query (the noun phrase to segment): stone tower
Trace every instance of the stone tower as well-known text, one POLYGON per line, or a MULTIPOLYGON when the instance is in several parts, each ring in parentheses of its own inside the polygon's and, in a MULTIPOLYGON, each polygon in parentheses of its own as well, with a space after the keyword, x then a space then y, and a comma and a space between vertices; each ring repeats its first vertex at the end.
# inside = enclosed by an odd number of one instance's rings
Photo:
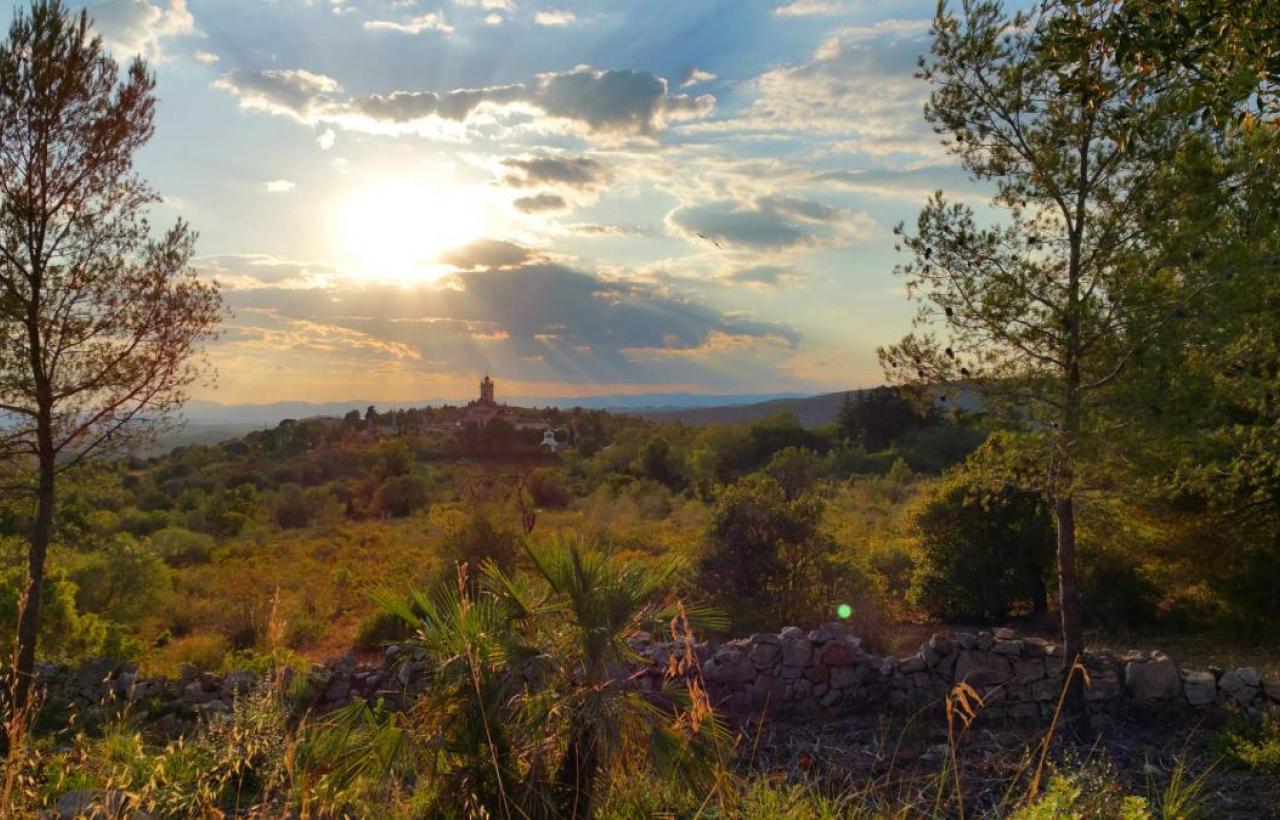
POLYGON ((480 385, 480 396, 479 403, 486 405, 491 405, 495 404, 494 391, 494 383, 490 377, 486 374, 480 385))

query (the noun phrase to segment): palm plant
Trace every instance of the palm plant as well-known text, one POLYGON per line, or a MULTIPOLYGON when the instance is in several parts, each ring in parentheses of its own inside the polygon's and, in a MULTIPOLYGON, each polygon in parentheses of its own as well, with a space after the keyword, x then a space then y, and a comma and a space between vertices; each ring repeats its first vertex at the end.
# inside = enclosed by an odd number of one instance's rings
POLYGON ((534 572, 513 577, 490 562, 481 567, 479 584, 470 583, 463 567, 457 584, 428 595, 412 590, 407 597, 379 595, 382 605, 416 627, 416 640, 434 661, 432 682, 413 712, 416 741, 437 752, 422 755, 436 784, 436 807, 443 811, 482 806, 503 816, 588 817, 603 774, 623 762, 646 761, 663 772, 692 780, 710 771, 724 731, 706 710, 697 721, 681 720, 690 690, 673 677, 658 694, 641 692, 630 682, 630 670, 645 663, 628 642, 642 630, 682 614, 692 624, 715 626, 723 622, 712 613, 698 609, 687 613, 663 602, 664 594, 679 566, 673 562, 651 567, 628 565, 580 539, 560 539, 543 549, 527 550, 534 572))
MULTIPOLYGON (((487 568, 488 585, 524 622, 536 621, 555 667, 555 686, 533 704, 540 707, 539 722, 560 727, 564 745, 554 780, 555 804, 562 817, 588 817, 601 773, 631 750, 644 749, 650 762, 688 778, 706 769, 706 752, 723 734, 713 719, 689 732, 690 727, 673 721, 672 707, 687 701, 688 692, 679 681, 668 680, 660 698, 651 699, 629 683, 630 671, 646 663, 629 644, 639 632, 672 620, 678 611, 662 599, 680 565, 674 559, 651 566, 624 563, 578 537, 558 539, 547 549, 528 551, 537 576, 544 584, 541 597, 529 598, 527 588, 493 568, 487 568)), ((723 619, 707 609, 684 612, 697 626, 723 626, 723 619)))

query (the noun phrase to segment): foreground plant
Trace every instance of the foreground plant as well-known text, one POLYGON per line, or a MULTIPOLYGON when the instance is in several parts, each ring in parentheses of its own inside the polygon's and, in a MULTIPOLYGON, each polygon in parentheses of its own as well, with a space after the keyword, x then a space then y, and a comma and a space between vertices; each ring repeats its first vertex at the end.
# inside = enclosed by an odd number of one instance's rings
POLYGON ((720 623, 708 612, 685 613, 663 600, 678 565, 670 561, 655 568, 628 565, 579 540, 563 540, 529 553, 534 573, 511 576, 490 563, 482 567, 478 584, 471 584, 466 566, 461 564, 457 583, 428 594, 412 590, 406 598, 382 595, 382 603, 416 628, 415 640, 432 660, 432 683, 412 711, 412 741, 436 751, 423 755, 437 808, 471 806, 502 816, 588 817, 602 780, 610 773, 639 764, 690 782, 711 774, 724 733, 705 703, 691 705, 701 691, 696 680, 670 678, 661 693, 643 693, 630 681, 630 671, 643 661, 628 643, 642 631, 682 615, 682 623, 720 623))

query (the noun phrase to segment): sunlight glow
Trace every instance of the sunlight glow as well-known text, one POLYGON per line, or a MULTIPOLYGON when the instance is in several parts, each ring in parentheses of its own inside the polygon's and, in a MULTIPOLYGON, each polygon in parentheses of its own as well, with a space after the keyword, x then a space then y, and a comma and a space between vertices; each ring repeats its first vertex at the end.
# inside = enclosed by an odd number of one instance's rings
POLYGON ((353 272, 364 278, 408 283, 435 280, 449 269, 437 261, 442 252, 481 237, 489 226, 484 192, 474 188, 437 186, 406 181, 383 181, 355 191, 341 204, 338 221, 342 247, 353 272))

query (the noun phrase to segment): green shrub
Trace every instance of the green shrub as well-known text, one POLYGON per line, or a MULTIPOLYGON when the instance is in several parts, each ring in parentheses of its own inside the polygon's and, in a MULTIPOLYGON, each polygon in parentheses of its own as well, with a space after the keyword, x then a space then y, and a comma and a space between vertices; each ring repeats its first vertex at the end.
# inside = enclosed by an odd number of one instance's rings
POLYGON ((148 540, 151 549, 171 566, 178 567, 207 563, 216 545, 215 539, 208 534, 195 532, 181 527, 171 526, 153 533, 148 540))
POLYGON ((1115 551, 1104 549, 1087 549, 1081 551, 1079 565, 1085 618, 1089 624, 1108 628, 1139 627, 1152 624, 1156 620, 1160 589, 1144 576, 1132 560, 1115 551))
POLYGON ((550 509, 567 507, 572 500, 572 496, 565 485, 562 475, 557 471, 544 468, 532 470, 527 479, 526 486, 535 506, 550 509))
POLYGON ((1041 496, 1006 485, 994 488, 960 470, 922 495, 913 510, 909 524, 921 558, 912 582, 911 599, 934 617, 955 622, 996 622, 1010 615, 1016 604, 1025 601, 1036 614, 1047 611, 1046 579, 1053 554, 1054 532, 1051 518, 1041 496))
POLYGON ((1271 717, 1258 721, 1238 717, 1232 720, 1228 725, 1215 739, 1213 744, 1215 753, 1235 765, 1268 775, 1280 778, 1280 717, 1271 717))
POLYGON ((373 507, 374 511, 385 516, 396 517, 405 517, 427 507, 428 501, 427 489, 423 480, 415 476, 406 475, 389 478, 381 484, 375 492, 373 499, 373 507))

